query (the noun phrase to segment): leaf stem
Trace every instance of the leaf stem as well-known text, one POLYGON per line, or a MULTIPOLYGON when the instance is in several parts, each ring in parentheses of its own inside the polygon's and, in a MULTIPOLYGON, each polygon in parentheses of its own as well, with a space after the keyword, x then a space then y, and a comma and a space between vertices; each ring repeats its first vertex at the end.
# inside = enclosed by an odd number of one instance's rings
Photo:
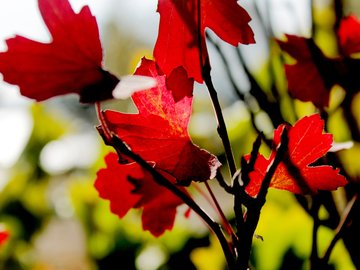
POLYGON ((101 106, 100 102, 96 102, 95 105, 96 110, 98 119, 100 123, 100 124, 103 128, 103 133, 107 142, 110 142, 111 140, 111 133, 108 127, 102 112, 101 110, 101 106))
POLYGON ((213 105, 215 113, 217 118, 218 126, 217 130, 220 137, 222 141, 224 148, 231 175, 231 178, 236 172, 236 167, 226 126, 217 94, 216 90, 213 85, 210 72, 211 68, 208 56, 203 59, 203 49, 202 44, 203 44, 202 40, 203 36, 202 30, 201 11, 201 1, 199 0, 197 2, 198 7, 197 20, 198 18, 197 27, 197 39, 199 50, 199 57, 202 75, 204 81, 208 89, 213 105))
MULTIPOLYGON (((220 219, 225 230, 229 236, 235 235, 234 230, 233 232, 232 228, 225 217, 225 216, 220 206, 217 202, 215 197, 211 190, 207 189, 207 191, 210 193, 208 194, 196 183, 194 183, 192 184, 197 191, 211 206, 218 215, 220 219)), ((205 183, 207 188, 209 186, 206 181, 205 183)))
POLYGON ((207 181, 204 182, 204 183, 212 199, 213 203, 214 203, 218 213, 220 216, 222 220, 222 223, 224 227, 227 232, 232 238, 236 237, 235 233, 234 233, 233 229, 229 223, 222 209, 211 188, 207 181))
POLYGON ((222 141, 227 159, 231 175, 232 177, 236 172, 236 167, 235 163, 227 130, 220 103, 218 97, 217 92, 213 85, 210 73, 210 66, 211 65, 207 64, 202 67, 203 78, 208 89, 213 105, 214 110, 217 118, 218 125, 217 130, 220 137, 222 141))

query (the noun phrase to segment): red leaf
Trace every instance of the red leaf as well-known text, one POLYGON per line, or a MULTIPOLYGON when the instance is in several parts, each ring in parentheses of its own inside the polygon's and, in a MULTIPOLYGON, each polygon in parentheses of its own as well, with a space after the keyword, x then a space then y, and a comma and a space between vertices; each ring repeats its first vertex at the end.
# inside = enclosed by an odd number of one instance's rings
MULTIPOLYGON (((287 190, 294 193, 304 194, 309 193, 315 193, 319 190, 333 190, 347 183, 346 178, 339 174, 339 170, 326 165, 316 166, 309 166, 325 154, 331 147, 333 140, 331 134, 323 134, 324 123, 318 114, 314 115, 305 117, 298 121, 293 127, 284 125, 280 125, 274 132, 274 149, 280 142, 280 138, 284 128, 288 128, 288 151, 284 161, 279 164, 271 180, 270 187, 287 190)), ((263 179, 276 154, 273 150, 268 160, 259 154, 254 166, 255 170, 250 173, 250 183, 245 189, 252 197, 257 195, 263 179)))
POLYGON ((329 93, 333 86, 337 84, 344 88, 349 94, 357 93, 360 88, 360 79, 357 71, 360 67, 360 60, 347 57, 327 58, 313 40, 295 36, 287 35, 287 42, 278 41, 280 47, 294 58, 297 62, 293 65, 285 65, 285 69, 287 77, 289 93, 294 98, 304 101, 311 101, 319 108, 327 107, 329 103, 329 93))
MULTIPOLYGON (((297 62, 293 65, 285 65, 285 70, 288 82, 289 94, 294 98, 296 98, 302 101, 311 101, 318 107, 322 108, 329 105, 329 94, 330 90, 323 78, 318 67, 314 61, 314 57, 309 47, 310 39, 299 37, 292 35, 286 35, 287 39, 287 42, 279 41, 278 42, 281 48, 294 58, 297 62)), ((320 50, 316 50, 320 59, 325 59, 320 50)))
POLYGON ((0 246, 4 245, 6 243, 10 236, 10 232, 3 228, 1 228, 0 231, 0 246))
MULTIPOLYGON (((176 212, 176 208, 183 203, 179 198, 174 195, 167 189, 157 184, 150 174, 141 168, 137 163, 121 164, 118 163, 118 156, 114 153, 110 153, 105 158, 106 168, 99 170, 95 184, 101 198, 109 200, 111 211, 116 214, 121 218, 132 208, 142 208, 142 222, 144 230, 149 230, 155 236, 159 236, 167 230, 171 230, 174 223, 176 212)), ((163 174, 170 182, 175 183, 175 179, 166 174, 163 174)))
POLYGON ((19 36, 6 40, 8 48, 6 52, 0 53, 0 71, 3 75, 5 81, 9 83, 19 85, 22 95, 41 101, 55 96, 73 93, 80 94, 82 102, 91 102, 112 97, 111 93, 118 80, 111 74, 103 70, 101 66, 102 58, 102 52, 96 20, 87 5, 76 15, 72 9, 68 0, 38 0, 39 8, 44 21, 53 39, 50 43, 42 43, 19 36))
POLYGON ((352 15, 342 19, 340 25, 338 32, 340 43, 341 48, 345 54, 349 56, 349 55, 360 52, 360 22, 356 16, 352 15))
POLYGON ((166 81, 166 85, 168 89, 172 92, 175 102, 179 101, 185 97, 191 97, 193 93, 193 89, 194 81, 192 78, 188 78, 188 76, 185 69, 181 66, 172 71, 170 75, 167 77, 166 81))
POLYGON ((205 41, 205 28, 207 27, 214 31, 221 39, 235 46, 239 43, 247 44, 254 43, 253 32, 248 24, 251 19, 246 11, 238 5, 236 0, 215 0, 211 1, 205 0, 200 0, 200 8, 198 5, 198 0, 159 0, 158 5, 158 11, 160 14, 160 21, 158 38, 154 50, 154 55, 157 62, 166 75, 169 76, 173 70, 180 66, 185 68, 190 77, 201 83, 203 81, 200 62, 199 42, 201 43, 203 60, 207 59, 207 53, 205 41), (201 12, 201 26, 198 28, 198 13, 201 12), (200 27, 201 35, 200 41, 198 38, 198 31, 200 27))
POLYGON ((192 98, 186 97, 179 101, 175 102, 171 92, 166 88, 165 75, 159 75, 155 62, 143 58, 141 65, 134 74, 151 76, 157 79, 158 86, 154 88, 136 93, 132 96, 135 104, 140 114, 126 114, 114 111, 105 111, 104 115, 109 128, 128 144, 133 151, 141 156, 144 160, 154 162, 157 168, 165 171, 173 176, 184 184, 188 184, 191 180, 204 181, 214 177, 220 164, 216 157, 212 155, 208 152, 199 148, 192 143, 188 133, 187 128, 192 109, 192 98))

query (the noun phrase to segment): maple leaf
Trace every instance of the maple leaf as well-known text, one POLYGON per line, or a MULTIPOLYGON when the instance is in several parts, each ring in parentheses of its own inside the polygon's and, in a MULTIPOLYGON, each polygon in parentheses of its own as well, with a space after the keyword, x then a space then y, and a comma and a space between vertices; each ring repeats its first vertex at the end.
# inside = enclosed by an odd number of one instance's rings
POLYGON ((335 58, 327 58, 312 39, 290 35, 286 35, 288 41, 278 41, 281 48, 296 60, 296 64, 286 64, 285 69, 288 85, 289 94, 294 98, 304 101, 310 101, 319 108, 327 107, 329 104, 330 89, 337 84, 341 86, 348 92, 355 93, 360 90, 360 80, 357 71, 360 67, 360 62, 358 59, 344 58, 339 57, 335 58))
POLYGON ((109 129, 113 132, 121 139, 126 142, 133 151, 141 156, 144 160, 155 163, 156 167, 170 174, 184 184, 189 184, 192 180, 203 181, 215 177, 217 168, 221 165, 215 156, 193 144, 187 131, 187 128, 192 109, 192 97, 186 97, 179 101, 175 102, 171 92, 167 89, 164 75, 159 75, 155 62, 143 58, 140 66, 135 73, 137 75, 149 75, 157 79, 157 87, 133 94, 132 98, 139 112, 138 114, 126 114, 115 111, 104 111, 104 117, 109 129))
POLYGON ((354 53, 356 53, 360 52, 360 22, 356 16, 354 15, 350 15, 342 19, 337 33, 339 38, 341 49, 348 56, 354 53))
MULTIPOLYGON (((270 187, 289 191, 298 194, 315 193, 319 190, 333 190, 347 184, 345 177, 339 174, 339 169, 334 169, 329 165, 310 166, 321 157, 326 154, 331 147, 333 140, 332 135, 323 133, 324 123, 318 114, 307 116, 296 122, 294 126, 286 125, 281 125, 274 131, 274 149, 279 145, 282 132, 286 127, 288 130, 288 149, 287 154, 282 162, 278 165, 270 183, 270 187)), ((249 175, 250 181, 246 189, 247 193, 253 196, 257 195, 265 175, 277 152, 273 150, 268 160, 259 153, 254 166, 254 170, 249 175)))
POLYGON ((214 31, 221 39, 235 46, 241 43, 245 44, 254 43, 253 32, 248 24, 251 19, 247 12, 243 8, 239 6, 236 0, 215 0, 211 1, 207 0, 158 0, 158 11, 160 15, 160 20, 158 38, 155 45, 154 52, 154 56, 158 64, 167 76, 170 76, 174 69, 180 66, 184 67, 190 77, 201 83, 203 81, 200 60, 200 53, 202 61, 208 58, 205 41, 205 28, 207 27, 214 31), (201 25, 198 28, 199 12, 201 25), (201 44, 201 53, 199 48, 201 44), (200 7, 197 3, 200 2, 200 7))
POLYGON ((56 96, 72 93, 79 93, 81 102, 91 102, 112 98, 111 92, 119 80, 108 72, 102 69, 102 50, 99 38, 99 32, 95 17, 91 13, 88 6, 83 7, 77 15, 74 11, 67 0, 37 0, 40 12, 52 38, 51 43, 43 43, 31 40, 21 36, 16 36, 6 41, 8 50, 0 53, 0 70, 5 81, 19 86, 22 95, 40 101, 56 96))
POLYGON ((320 50, 311 39, 309 39, 292 35, 286 35, 287 41, 285 42, 278 40, 279 46, 297 61, 294 65, 285 64, 285 70, 288 83, 289 94, 294 98, 296 98, 302 101, 311 101, 318 107, 322 108, 329 105, 329 96, 330 88, 336 83, 331 79, 334 77, 326 75, 322 77, 322 72, 325 73, 328 69, 325 67, 330 64, 320 50), (319 70, 319 66, 324 67, 322 71, 319 70), (318 65, 315 61, 314 58, 319 60, 318 65))
MULTIPOLYGON (((98 191, 101 198, 106 199, 110 201, 110 207, 112 212, 121 218, 124 217, 131 208, 142 208, 142 221, 143 229, 149 231, 156 237, 162 235, 167 230, 171 230, 174 224, 176 213, 176 208, 184 202, 174 195, 167 189, 157 184, 149 173, 136 163, 118 164, 118 157, 116 153, 109 153, 105 158, 106 168, 100 169, 97 174, 97 178, 95 182, 95 187, 98 191)), ((162 173, 168 180, 175 184, 175 179, 166 173, 162 173)), ((183 188, 179 188, 186 192, 183 188)))
POLYGON ((171 72, 170 76, 166 77, 166 85, 168 89, 172 92, 174 99, 175 102, 179 101, 185 97, 192 97, 193 91, 194 80, 193 79, 188 77, 186 70, 181 66, 175 69, 171 72))

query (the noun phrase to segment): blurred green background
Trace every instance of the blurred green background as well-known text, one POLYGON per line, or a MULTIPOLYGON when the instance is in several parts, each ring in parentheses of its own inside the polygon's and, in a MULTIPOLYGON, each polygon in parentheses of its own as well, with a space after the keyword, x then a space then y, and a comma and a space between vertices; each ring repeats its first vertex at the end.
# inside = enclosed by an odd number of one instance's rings
MULTIPOLYGON (((103 158, 110 149, 104 145, 93 127, 98 125, 94 108, 78 104, 76 97, 61 97, 37 104, 16 96, 16 88, 0 84, 0 121, 1 127, 0 142, 0 221, 11 233, 10 239, 0 250, 0 269, 12 270, 29 269, 40 270, 125 269, 154 270, 191 269, 210 270, 225 269, 225 263, 221 249, 216 240, 193 212, 187 220, 180 209, 174 229, 158 239, 141 230, 140 212, 132 210, 122 221, 110 212, 108 202, 99 198, 93 186, 97 170, 104 165, 103 158)), ((281 92, 281 107, 285 119, 292 124, 303 115, 316 111, 312 104, 291 100, 286 92, 286 82, 280 62, 281 53, 274 42, 268 42, 264 25, 270 25, 274 35, 278 37, 288 31, 301 35, 309 36, 311 32, 311 22, 310 1, 288 1, 253 1, 259 6, 261 16, 257 18, 253 3, 245 1, 244 5, 254 17, 253 25, 259 45, 242 48, 246 63, 264 90, 269 88, 272 74, 268 74, 268 66, 273 64, 277 86, 281 92)), ((251 262, 257 270, 294 269, 308 269, 308 260, 311 250, 312 220, 289 192, 270 190, 256 233, 264 239, 255 239, 251 262)), ((105 54, 105 66, 119 76, 131 73, 142 55, 151 57, 157 26, 156 1, 107 1, 101 8, 90 1, 76 2, 79 7, 84 3, 94 4, 94 12, 98 17, 105 54)), ((209 44, 215 86, 218 90, 237 162, 242 154, 249 153, 256 135, 249 112, 242 102, 238 101, 232 90, 217 51, 209 44)), ((189 129, 195 143, 217 155, 223 161, 223 150, 217 135, 211 104, 204 87, 196 85, 194 110, 189 129)), ((315 40, 328 56, 335 56, 337 52, 333 30, 334 16, 333 1, 317 0, 314 4, 315 40)), ((343 120, 343 113, 336 105, 343 96, 342 89, 333 89, 329 113, 328 128, 338 143, 352 139, 349 131, 343 120)), ((333 269, 347 270, 355 269, 343 244, 340 240, 330 258, 333 269)), ((360 155, 360 145, 356 144, 352 149, 343 151, 339 154, 349 174, 357 178, 360 174, 360 166, 355 157, 360 155)), ((232 218, 232 198, 221 190, 213 182, 213 187, 228 218, 232 218)), ((270 137, 273 129, 268 115, 260 110, 255 115, 255 124, 270 137)), ((334 235, 333 231, 323 228, 319 237, 319 253, 323 253, 334 235)), ((102 107, 129 111, 135 110, 130 101, 106 102, 102 107)), ((242 68, 231 62, 239 85, 246 90, 248 82, 242 68)), ((355 1, 344 1, 345 13, 360 11, 360 3, 355 1)), ((340 189, 334 193, 340 208, 344 207, 344 190, 340 189)), ((195 199, 209 212, 213 211, 201 197, 195 194, 195 199)), ((354 106, 359 117, 360 96, 354 106)), ((262 152, 269 151, 264 145, 262 152)), ((326 209, 321 212, 326 217, 326 209)))

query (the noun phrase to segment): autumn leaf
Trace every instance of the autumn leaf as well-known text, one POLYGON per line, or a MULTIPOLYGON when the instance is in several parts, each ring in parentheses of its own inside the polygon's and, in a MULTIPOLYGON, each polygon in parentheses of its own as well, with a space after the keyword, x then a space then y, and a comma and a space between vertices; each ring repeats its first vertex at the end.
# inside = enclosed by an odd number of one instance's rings
POLYGON ((329 103, 330 88, 336 83, 331 79, 335 78, 327 74, 333 72, 327 68, 332 64, 327 62, 327 59, 320 50, 313 42, 312 39, 309 39, 292 35, 286 35, 287 41, 282 41, 278 40, 280 47, 296 60, 296 63, 291 65, 287 64, 285 66, 285 70, 288 83, 289 94, 294 98, 296 98, 302 101, 310 101, 320 108, 327 107, 329 103), (318 58, 318 64, 315 62, 318 58))
POLYGON ((338 30, 338 35, 340 43, 341 49, 347 56, 349 56, 354 53, 359 53, 360 51, 360 22, 356 16, 355 15, 351 15, 342 19, 338 30))
POLYGON ((172 94, 167 88, 164 74, 160 76, 155 62, 143 58, 140 66, 134 74, 139 75, 150 76, 157 79, 157 87, 133 94, 132 98, 139 112, 138 114, 127 114, 109 110, 104 112, 104 117, 109 129, 113 132, 121 139, 126 142, 133 151, 141 156, 144 160, 156 163, 155 168, 161 169, 174 177, 183 184, 188 185, 192 180, 199 181, 204 181, 213 178, 220 164, 216 157, 194 145, 191 140, 187 131, 187 128, 192 110, 192 97, 186 97, 176 103, 172 94))
MULTIPOLYGON (((270 187, 280 189, 287 190, 294 193, 300 194, 315 193, 319 190, 333 190, 338 188, 347 184, 345 177, 339 174, 339 169, 335 169, 327 165, 311 165, 327 153, 331 147, 333 139, 331 134, 323 133, 324 123, 318 114, 313 114, 315 115, 307 116, 296 122, 294 126, 286 125, 281 125, 274 131, 274 150, 279 145, 281 135, 284 129, 288 129, 288 150, 284 159, 278 166, 270 182, 270 187)), ((268 160, 259 153, 255 163, 254 170, 250 174, 250 182, 246 188, 246 192, 252 196, 256 196, 258 194, 261 184, 266 173, 276 154, 277 153, 273 150, 268 160)))
POLYGON ((340 57, 332 58, 326 57, 312 39, 290 35, 286 35, 287 41, 282 41, 278 40, 280 47, 292 57, 296 60, 296 64, 285 64, 285 70, 288 83, 289 94, 294 98, 304 101, 310 101, 319 108, 323 108, 329 106, 329 98, 332 87, 337 84, 343 87, 346 92, 355 93, 360 90, 360 79, 357 72, 360 68, 360 60, 346 57, 340 57))
MULTIPOLYGON (((98 171, 95 183, 95 187, 98 191, 101 198, 106 199, 110 201, 110 207, 112 212, 121 218, 125 216, 130 209, 135 208, 142 208, 142 221, 143 229, 149 231, 156 237, 162 235, 167 230, 171 230, 174 224, 177 206, 181 205, 184 202, 174 195, 167 189, 157 184, 150 174, 142 168, 137 163, 119 164, 117 153, 110 153, 105 157, 106 167, 98 171)), ((166 173, 162 173, 168 180, 175 184, 175 179, 166 173)), ((186 192, 183 188, 179 188, 186 192)))
POLYGON ((186 70, 181 66, 179 66, 171 72, 170 76, 166 76, 166 85, 168 89, 172 92, 174 99, 175 102, 179 101, 185 97, 192 97, 193 93, 194 79, 188 77, 186 70))
POLYGON ((239 5, 236 0, 200 0, 200 7, 197 0, 158 0, 158 11, 160 15, 160 21, 158 37, 154 50, 154 56, 158 64, 167 76, 171 76, 172 71, 181 66, 184 67, 190 78, 192 78, 201 83, 203 81, 200 60, 200 53, 203 62, 208 57, 205 41, 205 28, 208 28, 215 32, 221 39, 236 47, 240 43, 247 44, 254 43, 253 32, 248 24, 251 19, 247 12, 239 5), (199 19, 198 15, 200 12, 200 27, 198 23, 199 19))
POLYGON ((79 93, 81 102, 92 102, 111 98, 113 89, 119 80, 108 72, 102 69, 102 50, 99 38, 99 32, 95 17, 91 13, 88 6, 83 7, 77 15, 74 11, 67 0, 38 0, 39 9, 43 19, 51 35, 51 43, 42 43, 20 36, 16 36, 7 40, 7 51, 0 53, 0 70, 5 81, 19 86, 22 95, 40 101, 56 96, 72 93, 79 93))
POLYGON ((10 236, 10 232, 4 228, 3 229, 1 225, 0 228, 1 226, 0 231, 0 246, 4 245, 6 243, 10 236))

